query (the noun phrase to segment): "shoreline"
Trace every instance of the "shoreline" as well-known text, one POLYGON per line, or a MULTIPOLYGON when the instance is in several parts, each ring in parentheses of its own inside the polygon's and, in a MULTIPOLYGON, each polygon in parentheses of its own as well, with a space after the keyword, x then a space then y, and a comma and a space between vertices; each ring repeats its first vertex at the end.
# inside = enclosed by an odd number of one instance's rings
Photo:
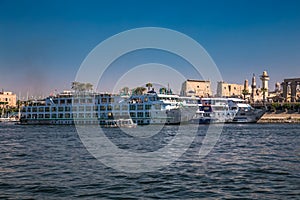
POLYGON ((267 112, 259 119, 257 123, 300 123, 300 113, 295 112, 293 113, 287 113, 269 113, 267 112))

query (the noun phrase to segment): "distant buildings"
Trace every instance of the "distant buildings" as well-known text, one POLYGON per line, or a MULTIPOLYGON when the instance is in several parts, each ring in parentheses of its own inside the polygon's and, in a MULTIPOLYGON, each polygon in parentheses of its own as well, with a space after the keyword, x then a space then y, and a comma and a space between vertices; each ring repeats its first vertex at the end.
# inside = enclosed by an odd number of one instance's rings
POLYGON ((282 83, 282 93, 283 98, 287 101, 294 102, 299 101, 300 97, 300 78, 290 78, 288 79, 284 79, 284 81, 282 83))
POLYGON ((223 81, 221 81, 217 83, 217 92, 216 96, 219 97, 233 97, 231 96, 237 97, 241 97, 243 93, 243 91, 244 85, 241 84, 227 83, 223 81))
POLYGON ((6 105, 10 107, 15 107, 16 105, 16 94, 11 93, 13 92, 2 91, 1 93, 0 91, 0 104, 2 105, 6 105))
POLYGON ((211 83, 210 81, 206 80, 195 80, 189 79, 182 83, 181 91, 180 94, 184 96, 190 96, 207 97, 212 96, 211 83))

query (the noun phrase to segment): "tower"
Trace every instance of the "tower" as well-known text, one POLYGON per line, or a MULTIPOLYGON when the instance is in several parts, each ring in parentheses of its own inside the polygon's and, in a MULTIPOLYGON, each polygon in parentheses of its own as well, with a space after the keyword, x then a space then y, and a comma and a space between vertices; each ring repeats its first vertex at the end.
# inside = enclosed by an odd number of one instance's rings
POLYGON ((253 74, 252 79, 251 90, 252 88, 251 95, 251 99, 253 103, 254 101, 254 99, 256 91, 256 81, 255 74, 253 74))
POLYGON ((260 78, 262 82, 262 88, 266 90, 267 93, 268 91, 268 82, 270 79, 267 73, 267 71, 264 71, 262 75, 261 74, 260 78))
POLYGON ((262 86, 261 90, 263 93, 263 102, 265 102, 266 92, 268 95, 268 82, 270 79, 266 71, 264 71, 262 75, 261 74, 260 78, 262 82, 262 86))

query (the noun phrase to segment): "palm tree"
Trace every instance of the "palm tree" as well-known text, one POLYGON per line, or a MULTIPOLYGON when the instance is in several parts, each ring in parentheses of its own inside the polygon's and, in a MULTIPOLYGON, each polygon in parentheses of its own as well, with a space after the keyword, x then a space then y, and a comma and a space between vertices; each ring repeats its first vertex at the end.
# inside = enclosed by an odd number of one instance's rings
POLYGON ((147 83, 146 86, 148 89, 149 92, 151 90, 149 89, 153 86, 152 83, 147 83))
POLYGON ((90 91, 94 90, 93 89, 93 85, 90 83, 86 83, 85 86, 85 90, 90 91))
POLYGON ((72 88, 74 91, 78 91, 79 87, 79 85, 80 83, 76 81, 72 82, 71 90, 72 88))
POLYGON ((160 88, 159 90, 160 94, 166 94, 167 90, 166 88, 160 88))
POLYGON ((122 88, 120 92, 122 93, 120 94, 127 95, 129 94, 129 88, 126 86, 122 88))
POLYGON ((142 87, 138 87, 134 89, 133 92, 134 94, 138 95, 142 95, 146 89, 147 88, 142 87))
POLYGON ((243 89, 242 93, 244 97, 244 101, 246 99, 246 95, 249 95, 250 94, 248 90, 247 89, 243 89))

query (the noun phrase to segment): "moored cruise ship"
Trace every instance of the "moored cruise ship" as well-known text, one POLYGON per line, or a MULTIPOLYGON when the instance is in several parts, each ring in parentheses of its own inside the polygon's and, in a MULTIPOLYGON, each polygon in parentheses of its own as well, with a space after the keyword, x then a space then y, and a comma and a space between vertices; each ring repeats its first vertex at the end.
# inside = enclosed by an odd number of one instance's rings
POLYGON ((190 123, 202 124, 215 123, 254 123, 258 121, 266 111, 265 109, 256 109, 254 108, 244 100, 237 98, 202 98, 201 103, 198 110, 196 114, 190 121, 190 123))
POLYGON ((185 97, 172 94, 159 94, 153 91, 139 95, 124 96, 111 94, 103 94, 91 92, 79 92, 63 91, 65 92, 40 100, 28 101, 26 106, 22 108, 20 124, 96 124, 106 127, 134 127, 137 125, 160 124, 171 124, 192 123, 196 124, 209 123, 243 123, 256 122, 264 114, 264 110, 255 109, 241 99, 227 98, 209 98, 185 97))
POLYGON ((130 124, 148 125, 147 124, 180 124, 184 118, 186 122, 193 116, 197 108, 197 104, 194 104, 193 109, 194 113, 185 113, 186 108, 190 108, 191 104, 184 101, 178 95, 164 94, 158 94, 154 91, 139 95, 125 96, 109 94, 103 94, 88 92, 80 93, 65 91, 64 92, 41 100, 29 101, 27 105, 22 108, 21 124, 98 124, 104 126, 112 127, 122 125, 125 119, 130 124))

